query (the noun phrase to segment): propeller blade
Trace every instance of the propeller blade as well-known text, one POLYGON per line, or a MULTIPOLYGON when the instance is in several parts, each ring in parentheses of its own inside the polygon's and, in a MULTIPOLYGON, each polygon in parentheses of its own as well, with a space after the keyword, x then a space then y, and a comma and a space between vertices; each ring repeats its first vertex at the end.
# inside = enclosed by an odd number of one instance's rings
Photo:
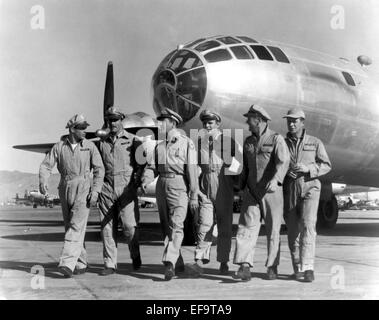
MULTIPOLYGON (((109 61, 108 64, 106 78, 104 96, 103 114, 105 117, 105 113, 108 109, 110 107, 114 105, 114 90, 113 69, 113 65, 112 61, 109 61)), ((105 119, 104 122, 105 124, 105 119)))

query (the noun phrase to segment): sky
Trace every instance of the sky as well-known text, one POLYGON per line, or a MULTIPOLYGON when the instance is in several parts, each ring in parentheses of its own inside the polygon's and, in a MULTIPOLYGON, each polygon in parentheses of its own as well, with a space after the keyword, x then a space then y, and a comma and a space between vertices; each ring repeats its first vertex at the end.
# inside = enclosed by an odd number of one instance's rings
POLYGON ((224 34, 249 36, 258 39, 268 39, 301 46, 355 61, 357 56, 364 54, 373 59, 372 71, 378 73, 379 49, 379 1, 359 0, 195 0, 188 1, 177 0, 0 0, 0 170, 14 170, 37 173, 44 155, 12 149, 12 145, 56 142, 66 132, 65 125, 69 118, 78 113, 85 114, 90 124, 89 130, 94 131, 102 125, 102 111, 106 66, 109 60, 113 60, 115 79, 115 103, 126 112, 143 111, 153 115, 150 87, 151 77, 164 56, 179 45, 201 37, 224 34), (31 10, 36 4, 44 9, 45 24, 43 29, 32 29, 31 24, 35 20, 36 12, 31 10), (341 30, 333 28, 336 14, 335 6, 343 9, 344 23, 341 30))

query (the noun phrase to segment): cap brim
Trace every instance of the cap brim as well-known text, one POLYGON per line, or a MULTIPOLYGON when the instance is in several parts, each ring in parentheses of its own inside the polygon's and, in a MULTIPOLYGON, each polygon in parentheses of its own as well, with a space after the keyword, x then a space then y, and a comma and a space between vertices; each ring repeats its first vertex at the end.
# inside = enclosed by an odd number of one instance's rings
POLYGON ((72 126, 76 128, 81 128, 86 129, 89 125, 89 123, 85 122, 81 123, 79 123, 72 126))
POLYGON ((285 115, 287 116, 283 116, 283 118, 289 118, 296 119, 301 118, 306 119, 302 116, 290 115, 285 115))
POLYGON ((210 120, 214 120, 219 121, 221 120, 216 117, 208 116, 210 117, 203 117, 200 119, 202 122, 210 120))
POLYGON ((160 115, 162 116, 158 116, 157 119, 158 120, 162 120, 166 118, 168 118, 172 119, 173 118, 167 115, 160 115))

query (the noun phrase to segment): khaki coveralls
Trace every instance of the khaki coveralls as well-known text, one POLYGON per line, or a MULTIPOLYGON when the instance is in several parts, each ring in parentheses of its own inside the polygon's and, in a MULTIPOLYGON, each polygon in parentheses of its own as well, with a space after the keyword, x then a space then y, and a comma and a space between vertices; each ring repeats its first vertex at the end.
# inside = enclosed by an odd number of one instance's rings
POLYGON ((99 141, 99 148, 105 169, 105 174, 103 187, 99 198, 99 202, 101 226, 101 234, 103 242, 103 254, 104 264, 106 268, 117 269, 117 235, 119 219, 121 218, 122 228, 128 244, 131 258, 134 259, 140 256, 138 234, 139 212, 137 193, 137 189, 139 185, 144 166, 138 164, 135 158, 136 149, 141 146, 141 142, 135 138, 135 136, 124 130, 113 141, 111 135, 99 141))
POLYGON ((321 187, 321 182, 316 178, 327 173, 331 170, 331 164, 323 144, 320 140, 315 137, 307 135, 304 130, 303 136, 299 139, 293 138, 287 133, 286 142, 289 149, 291 161, 289 169, 297 163, 302 163, 308 167, 311 172, 298 174, 295 180, 288 175, 284 179, 284 217, 287 225, 289 249, 290 249, 293 267, 295 272, 309 270, 313 270, 315 253, 316 231, 317 214, 321 187))
POLYGON ((93 181, 92 192, 96 192, 100 193, 103 181, 104 173, 104 169, 100 154, 94 143, 85 139, 78 143, 74 151, 66 137, 54 145, 41 164, 39 172, 39 177, 40 183, 47 184, 52 169, 57 162, 57 170, 61 175, 61 179, 58 187, 62 210, 65 230, 64 244, 59 263, 59 267, 65 266, 70 268, 72 272, 75 268, 82 269, 87 267, 87 256, 84 241, 86 227, 89 214, 89 207, 87 204, 87 197, 90 191, 90 172, 93 168, 93 181))
POLYGON ((198 187, 197 153, 192 140, 175 129, 171 129, 167 135, 167 140, 159 143, 154 150, 154 155, 146 167, 143 178, 143 182, 148 184, 152 182, 155 174, 159 175, 156 187, 156 197, 163 234, 165 235, 164 250, 162 261, 164 263, 170 262, 175 265, 180 254, 180 250, 184 235, 183 231, 184 223, 187 213, 189 199, 188 194, 189 192, 192 199, 197 199, 198 187))
POLYGON ((235 143, 233 139, 228 143, 224 142, 224 137, 220 130, 216 130, 212 134, 206 135, 199 139, 199 144, 198 163, 201 169, 199 189, 207 197, 200 197, 197 239, 197 245, 195 251, 195 260, 202 260, 204 264, 210 262, 210 255, 214 225, 217 223, 218 232, 217 249, 217 261, 222 262, 228 262, 231 247, 233 209, 234 192, 233 188, 235 175, 227 170, 230 163, 225 164, 223 158, 227 151, 230 158, 235 156, 235 143), (230 150, 226 150, 225 145, 230 150))
POLYGON ((261 217, 264 217, 267 236, 268 257, 266 261, 266 267, 278 266, 280 257, 280 230, 283 213, 283 195, 282 184, 288 168, 289 160, 289 156, 287 147, 283 137, 269 129, 268 125, 259 138, 254 135, 249 136, 245 141, 243 150, 244 161, 243 170, 241 174, 241 186, 246 187, 244 192, 238 229, 236 239, 236 249, 234 259, 234 264, 248 263, 252 268, 255 248, 261 224, 261 217), (276 191, 271 193, 266 193, 265 188, 268 182, 275 177, 278 183, 276 191))

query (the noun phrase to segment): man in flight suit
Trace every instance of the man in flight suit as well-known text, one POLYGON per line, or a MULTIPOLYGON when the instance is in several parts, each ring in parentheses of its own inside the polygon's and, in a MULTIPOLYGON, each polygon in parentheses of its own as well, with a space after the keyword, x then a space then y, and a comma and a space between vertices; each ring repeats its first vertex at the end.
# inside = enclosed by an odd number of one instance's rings
POLYGON ((320 140, 315 137, 306 134, 304 120, 305 122, 305 115, 303 111, 297 107, 288 111, 286 116, 288 131, 287 136, 285 140, 288 146, 290 154, 290 167, 284 181, 284 217, 287 225, 289 249, 290 249, 294 273, 293 277, 299 281, 304 275, 305 282, 312 282, 314 279, 314 262, 316 238, 316 225, 321 185, 318 177, 328 173, 331 169, 331 164, 323 144, 320 140))
POLYGON ((283 137, 268 128, 268 121, 272 119, 263 108, 257 105, 252 105, 249 110, 244 116, 247 117, 247 123, 252 135, 246 138, 243 149, 244 162, 241 177, 241 187, 245 188, 236 240, 236 249, 233 263, 241 265, 236 275, 243 280, 251 280, 250 268, 253 264, 254 252, 261 224, 261 219, 265 219, 265 226, 267 235, 268 257, 266 261, 267 271, 267 279, 272 280, 277 278, 280 253, 280 230, 283 213, 283 198, 282 183, 288 168, 289 160, 288 150, 283 137))
POLYGON ((198 275, 203 274, 202 264, 209 263, 212 243, 212 235, 215 224, 217 223, 218 232, 217 249, 217 259, 220 263, 220 274, 227 274, 229 269, 228 264, 231 247, 233 208, 234 192, 233 188, 234 182, 232 173, 227 170, 231 162, 226 163, 223 158, 228 155, 230 161, 235 155, 235 143, 232 138, 224 136, 219 128, 221 121, 220 115, 209 110, 203 110, 199 116, 204 128, 203 134, 198 141, 198 164, 201 168, 201 172, 199 180, 200 195, 199 209, 197 237, 197 245, 195 251, 195 263, 189 267, 198 275), (225 141, 230 138, 229 142, 225 141))
POLYGON ((174 267, 180 255, 180 251, 183 238, 183 229, 189 202, 191 210, 198 210, 198 186, 197 153, 195 147, 191 139, 175 128, 183 121, 180 115, 170 109, 166 108, 162 114, 156 119, 161 121, 160 133, 163 139, 155 148, 151 161, 146 167, 142 181, 142 188, 153 181, 155 175, 159 175, 156 187, 156 196, 161 224, 166 237, 164 243, 164 251, 162 261, 165 266, 165 280, 171 280, 175 275, 174 267))
POLYGON ((61 178, 58 189, 61 203, 65 228, 65 233, 64 244, 59 263, 58 270, 67 278, 72 277, 72 274, 82 274, 86 272, 87 266, 87 256, 84 243, 85 232, 88 218, 90 205, 95 206, 102 186, 104 174, 104 169, 100 154, 93 142, 85 139, 85 130, 89 125, 86 121, 83 115, 76 115, 68 121, 66 126, 69 130, 69 135, 62 137, 61 141, 55 144, 40 165, 39 176, 39 186, 41 194, 46 194, 48 189, 48 179, 56 162, 61 178), (90 173, 92 168, 93 170, 93 185, 91 189, 90 185, 90 173))
POLYGON ((104 115, 110 129, 110 134, 106 137, 100 140, 98 145, 105 169, 105 174, 103 187, 99 199, 99 205, 101 217, 101 232, 103 243, 103 250, 104 268, 99 274, 105 276, 115 273, 117 266, 117 235, 119 219, 121 220, 122 228, 128 244, 134 270, 138 270, 142 264, 140 254, 138 234, 139 213, 137 193, 144 167, 140 163, 135 157, 136 151, 142 143, 132 134, 127 132, 123 127, 122 121, 126 116, 115 107, 110 107, 104 115))

